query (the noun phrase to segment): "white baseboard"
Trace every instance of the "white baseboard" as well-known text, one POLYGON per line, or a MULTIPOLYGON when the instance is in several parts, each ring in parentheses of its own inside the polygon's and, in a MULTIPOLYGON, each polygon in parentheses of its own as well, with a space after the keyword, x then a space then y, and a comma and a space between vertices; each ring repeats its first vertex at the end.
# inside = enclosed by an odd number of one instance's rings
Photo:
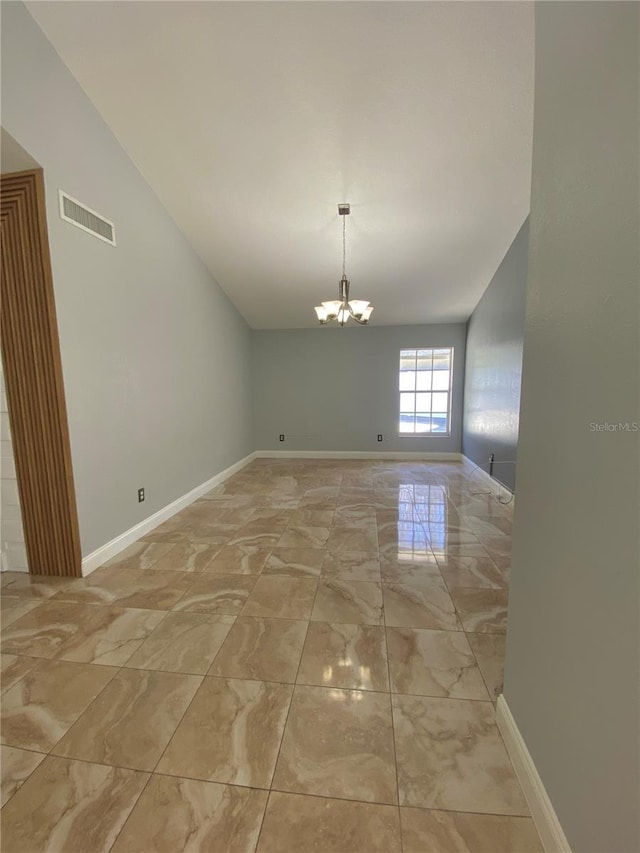
POLYGON ((82 560, 82 577, 87 575, 158 526, 162 523, 243 468, 255 458, 255 454, 251 453, 198 486, 86 556, 82 560))
POLYGON ((462 462, 462 455, 457 452, 428 452, 394 451, 375 452, 359 451, 304 451, 282 450, 263 450, 254 452, 255 458, 326 459, 382 459, 399 460, 448 461, 462 462))
POLYGON ((496 713, 497 723, 529 807, 545 853, 571 853, 570 847, 552 804, 530 754, 514 719, 504 695, 500 695, 497 700, 496 713))
POLYGON ((471 485, 477 484, 478 488, 486 487, 494 497, 499 498, 504 501, 506 496, 508 499, 508 506, 513 509, 515 505, 515 495, 509 488, 493 477, 485 470, 463 454, 461 454, 461 458, 463 465, 468 471, 471 476, 471 485))
POLYGON ((256 458, 326 459, 381 459, 437 461, 450 461, 459 462, 463 459, 460 453, 446 452, 379 452, 315 451, 257 451, 248 455, 184 495, 84 557, 82 561, 82 576, 87 575, 162 523, 243 468, 256 458))

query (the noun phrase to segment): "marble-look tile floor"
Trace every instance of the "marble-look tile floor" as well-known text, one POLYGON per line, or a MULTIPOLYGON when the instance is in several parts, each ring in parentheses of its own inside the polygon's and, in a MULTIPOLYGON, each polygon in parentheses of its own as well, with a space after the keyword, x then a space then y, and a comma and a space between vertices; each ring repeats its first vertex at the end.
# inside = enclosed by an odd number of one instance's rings
POLYGON ((540 853, 540 843, 496 725, 494 703, 501 690, 509 574, 511 511, 490 496, 469 494, 463 465, 453 463, 257 460, 82 580, 2 574, 1 741, 3 853, 59 853, 219 851, 223 853, 540 853))

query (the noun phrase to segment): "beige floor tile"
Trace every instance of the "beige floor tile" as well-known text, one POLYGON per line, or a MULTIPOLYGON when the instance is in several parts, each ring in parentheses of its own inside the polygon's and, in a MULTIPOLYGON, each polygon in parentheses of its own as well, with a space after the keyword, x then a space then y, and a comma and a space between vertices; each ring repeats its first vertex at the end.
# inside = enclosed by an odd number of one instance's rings
POLYGON ((283 533, 278 542, 278 548, 310 548, 321 549, 325 547, 329 536, 329 528, 321 526, 310 526, 291 524, 283 533))
POLYGON ((397 804, 397 793, 389 694, 310 687, 298 685, 295 690, 273 782, 273 788, 282 791, 382 803, 397 804))
POLYGON ((468 633, 467 638, 474 653, 491 697, 494 702, 503 691, 504 669, 506 638, 504 634, 474 633, 468 633))
POLYGON ((330 502, 335 504, 340 488, 336 485, 323 485, 309 488, 305 490, 301 498, 301 505, 306 506, 320 502, 330 502))
POLYGON ((396 693, 425 695, 429 696, 485 700, 489 698, 475 657, 463 632, 408 628, 387 627, 387 638, 391 690, 396 693))
POLYGON ((378 542, 375 530, 369 527, 359 527, 354 524, 345 527, 334 525, 331 529, 327 544, 327 548, 329 552, 337 554, 345 552, 360 552, 367 553, 373 556, 378 556, 378 542))
POLYGON ((71 661, 119 666, 126 662, 166 614, 162 611, 63 603, 52 600, 23 617, 2 632, 3 650, 8 653, 47 658, 55 657, 71 661))
POLYGON ((508 587, 508 578, 506 573, 498 568, 492 559, 488 557, 463 557, 442 559, 439 564, 441 573, 445 582, 450 589, 459 587, 474 588, 487 588, 500 589, 508 587))
POLYGON ((178 521, 178 516, 172 518, 155 528, 149 533, 142 537, 140 541, 148 545, 171 544, 182 543, 191 541, 191 537, 185 532, 181 522, 178 521))
POLYGON ((490 702, 392 695, 400 805, 440 809, 528 816, 528 810, 495 722, 495 712, 490 702))
POLYGON ((334 524, 337 526, 348 526, 354 524, 371 529, 375 532, 377 527, 376 511, 373 505, 359 502, 341 503, 339 497, 334 518, 334 524))
POLYGON ((157 772, 251 787, 268 788, 271 782, 293 689, 291 685, 255 681, 206 677, 173 737, 157 768, 157 772))
POLYGON ((509 517, 501 516, 466 515, 465 521, 469 528, 478 535, 489 536, 511 536, 512 532, 512 522, 509 517))
POLYGON ((294 511, 300 510, 304 511, 323 512, 329 512, 335 514, 336 506, 336 502, 335 498, 325 498, 314 496, 309 496, 303 495, 294 511))
POLYGON ((304 508, 295 510, 290 513, 290 523, 294 525, 307 525, 315 527, 330 527, 333 523, 335 514, 333 510, 321 510, 305 509, 304 508))
POLYGON ((370 477, 366 483, 361 480, 356 482, 345 480, 343 475, 343 480, 337 498, 338 506, 345 506, 357 504, 362 504, 373 507, 375 499, 375 494, 373 488, 373 482, 370 477))
POLYGON ((20 679, 41 662, 36 658, 23 657, 4 653, 0 655, 0 668, 1 690, 2 693, 14 686, 20 679))
POLYGON ((261 572, 271 552, 271 548, 257 545, 225 545, 205 568, 206 573, 225 574, 257 575, 261 572))
POLYGON ((322 549, 302 547, 298 548, 283 548, 278 546, 272 552, 265 565, 263 572, 264 576, 273 575, 296 577, 309 577, 314 578, 319 577, 325 554, 322 549))
POLYGON ((35 853, 41 851, 66 853, 108 853, 148 778, 147 774, 130 770, 48 756, 34 771, 2 810, 3 848, 8 853, 35 853))
POLYGON ((38 667, 27 673, 21 681, 3 695, 0 715, 2 744, 47 752, 55 745, 119 670, 115 668, 53 660, 43 660, 38 667))
POLYGON ((255 519, 256 510, 251 504, 243 507, 229 508, 223 509, 220 513, 220 517, 219 519, 222 523, 235 524, 242 526, 255 519))
MULTIPOLYGON (((274 509, 268 506, 259 506, 252 508, 250 522, 252 523, 268 525, 272 527, 275 531, 283 531, 293 520, 294 510, 274 509)), ((268 487, 265 487, 265 492, 268 492, 268 487)))
POLYGON ((386 561, 394 561, 403 563, 410 562, 429 562, 433 554, 430 544, 427 540, 413 540, 409 539, 404 541, 390 541, 381 543, 379 547, 379 552, 381 560, 386 561))
POLYGON ((166 853, 218 851, 226 853, 248 853, 255 849, 268 796, 266 791, 167 776, 153 775, 110 852, 118 853, 166 853))
POLYGON ((256 582, 256 577, 249 575, 232 574, 226 575, 207 572, 195 578, 189 590, 178 602, 174 607, 174 611, 198 612, 202 613, 228 615, 236 615, 240 612, 256 582))
POLYGON ((208 565, 220 550, 220 546, 208 544, 204 542, 193 541, 175 544, 167 554, 161 557, 153 567, 156 571, 199 572, 204 571, 208 565))
POLYGON ((23 572, 5 571, 0 572, 0 591, 8 585, 16 578, 26 573, 23 572))
POLYGON ((250 523, 238 529, 230 539, 229 544, 253 545, 263 547, 274 547, 277 543, 282 533, 282 529, 275 529, 271 522, 264 522, 263 521, 250 523))
POLYGON ((478 540, 480 543, 488 552, 492 556, 510 557, 512 552, 511 545, 511 537, 505 536, 489 536, 479 535, 478 540))
POLYGON ((454 543, 447 539, 437 545, 433 545, 432 549, 438 563, 448 559, 455 559, 463 557, 474 557, 486 559, 489 556, 487 551, 478 541, 474 544, 454 543))
POLYGON ((543 853, 533 822, 530 818, 427 810, 402 807, 401 814, 403 853, 425 853, 430 850, 442 853, 543 853))
MULTIPOLYGON (((472 546, 480 544, 478 539, 475 534, 468 530, 460 528, 455 528, 447 527, 445 531, 445 541, 447 545, 467 545, 472 546)), ((427 528, 431 539, 439 543, 441 539, 441 528, 430 524, 427 528)))
POLYGON ((323 560, 321 573, 323 577, 346 581, 359 581, 380 582, 381 578, 379 559, 369 553, 355 552, 345 552, 338 554, 326 553, 323 560))
POLYGON ((508 574, 511 564, 511 555, 505 555, 493 554, 491 558, 503 573, 508 574))
POLYGON ((318 590, 311 618, 315 621, 378 625, 383 624, 383 607, 381 585, 376 583, 332 579, 322 579, 318 585, 318 590))
POLYGON ((295 495, 289 495, 283 494, 279 495, 273 492, 265 499, 265 505, 266 505, 274 509, 287 510, 295 510, 299 508, 300 504, 300 498, 295 495))
POLYGON ((39 600, 49 598, 74 581, 76 579, 69 577, 60 577, 13 572, 3 573, 5 581, 2 585, 2 596, 39 600))
POLYGON ((238 616, 209 671, 209 675, 234 678, 294 683, 307 631, 308 622, 291 620, 238 616))
MULTIPOLYGON (((395 520, 387 522, 381 522, 378 515, 377 528, 377 536, 379 548, 398 544, 402 535, 407 533, 407 529, 401 533, 399 526, 400 522, 395 520)), ((422 533, 418 538, 427 543, 428 536, 421 531, 414 530, 410 532, 414 534, 417 532, 422 533)))
POLYGON ((317 581, 310 579, 279 577, 274 576, 268 577, 262 576, 257 581, 242 611, 242 615, 249 616, 275 617, 293 619, 309 619, 312 608, 317 586, 317 581))
POLYGON ((3 629, 11 625, 25 615, 39 606, 42 603, 36 598, 30 599, 10 597, 3 595, 0 598, 0 624, 3 629))
POLYGON ((76 581, 57 594, 53 600, 64 602, 120 606, 120 607, 168 610, 183 596, 193 582, 193 576, 188 573, 164 572, 153 569, 140 570, 119 568, 100 568, 87 577, 76 581))
POLYGON ((436 584, 435 580, 431 585, 411 586, 396 584, 382 584, 383 591, 385 620, 387 626, 426 628, 449 630, 459 630, 460 626, 455 611, 452 599, 446 590, 442 581, 436 584))
POLYGON ((236 508, 252 506, 255 504, 255 498, 250 494, 230 494, 225 491, 225 483, 201 497, 201 501, 208 501, 214 503, 219 507, 230 508, 236 508))
POLYGON ((121 669, 55 748, 55 754, 66 757, 98 762, 140 770, 152 770, 170 739, 202 680, 199 676, 141 670, 121 669))
POLYGON ((233 616, 175 612, 170 612, 127 662, 127 667, 205 675, 235 621, 233 616))
POLYGON ((465 631, 477 633, 493 633, 502 634, 506 633, 507 619, 508 590, 482 589, 452 589, 451 594, 465 631))
POLYGON ((400 853, 401 849, 398 809, 392 806, 283 793, 275 791, 270 795, 257 853, 337 853, 400 853))
POLYGON ((434 582, 440 584, 442 579, 439 567, 434 557, 429 553, 428 555, 418 556, 414 559, 403 561, 381 557, 380 564, 382 581, 386 583, 398 583, 413 586, 430 585, 434 582))
MULTIPOLYGON (((104 563, 102 567, 136 569, 147 569, 152 567, 158 560, 172 549, 174 542, 149 541, 141 539, 126 548, 114 557, 104 563)), ((149 535, 161 536, 159 527, 158 528, 149 535)))
POLYGON ((310 622, 297 680, 301 684, 362 690, 389 691, 389 684, 384 627, 380 626, 310 622))
POLYGON ((26 780, 45 757, 45 754, 7 746, 0 746, 0 807, 4 806, 7 802, 26 780))

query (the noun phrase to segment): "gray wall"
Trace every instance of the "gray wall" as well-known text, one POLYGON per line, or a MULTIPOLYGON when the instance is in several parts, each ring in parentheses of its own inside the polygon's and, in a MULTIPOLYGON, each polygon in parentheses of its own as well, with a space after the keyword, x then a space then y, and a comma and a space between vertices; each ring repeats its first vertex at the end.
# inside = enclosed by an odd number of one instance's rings
POLYGON ((536 64, 530 252, 524 348, 518 474, 507 642, 505 696, 575 853, 634 853, 640 849, 638 822, 639 707, 638 433, 594 429, 591 425, 640 421, 638 399, 640 357, 638 339, 640 265, 638 255, 639 208, 638 61, 639 5, 635 3, 569 3, 536 3, 536 64))
POLYGON ((90 552, 250 452, 250 330, 202 264, 21 3, 2 3, 2 125, 44 169, 52 260, 83 553, 90 552), (59 187, 116 223, 116 249, 61 220, 57 211, 59 187), (137 488, 146 487, 146 503, 137 504, 137 488))
MULTIPOLYGON (((516 460, 518 436, 528 251, 529 223, 526 219, 468 322, 467 329, 462 449, 467 457, 488 471, 490 453, 494 453, 496 462, 516 460)), ((515 489, 515 464, 495 464, 493 474, 513 492, 515 489)))
POLYGON ((254 331, 252 335, 253 356, 254 446, 259 450, 384 451, 437 451, 460 452, 465 334, 464 323, 455 325, 323 328, 300 330, 254 331), (398 432, 398 373, 400 348, 454 346, 452 433, 450 437, 399 437, 398 432), (283 444, 277 440, 281 432, 287 437, 283 444), (383 434, 383 443, 377 442, 377 433, 383 434))

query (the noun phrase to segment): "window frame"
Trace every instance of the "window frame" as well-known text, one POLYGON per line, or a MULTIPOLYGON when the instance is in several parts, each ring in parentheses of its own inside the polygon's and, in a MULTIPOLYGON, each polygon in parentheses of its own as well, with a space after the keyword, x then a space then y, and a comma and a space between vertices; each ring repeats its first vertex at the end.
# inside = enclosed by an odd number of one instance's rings
MULTIPOLYGON (((402 347, 399 352, 398 367, 398 386, 397 433, 400 438, 450 438, 452 434, 451 424, 452 416, 452 397, 454 368, 455 346, 444 346, 402 347), (417 389, 413 392, 407 392, 400 389, 400 378, 401 374, 400 365, 403 352, 414 352, 417 363, 417 353, 421 350, 428 350, 432 353, 437 350, 450 350, 449 383, 447 390, 447 432, 404 432, 400 431, 401 399, 401 393, 419 393, 417 389)), ((414 407, 414 428, 417 413, 414 407)), ((430 372, 434 374, 433 368, 430 372)))

